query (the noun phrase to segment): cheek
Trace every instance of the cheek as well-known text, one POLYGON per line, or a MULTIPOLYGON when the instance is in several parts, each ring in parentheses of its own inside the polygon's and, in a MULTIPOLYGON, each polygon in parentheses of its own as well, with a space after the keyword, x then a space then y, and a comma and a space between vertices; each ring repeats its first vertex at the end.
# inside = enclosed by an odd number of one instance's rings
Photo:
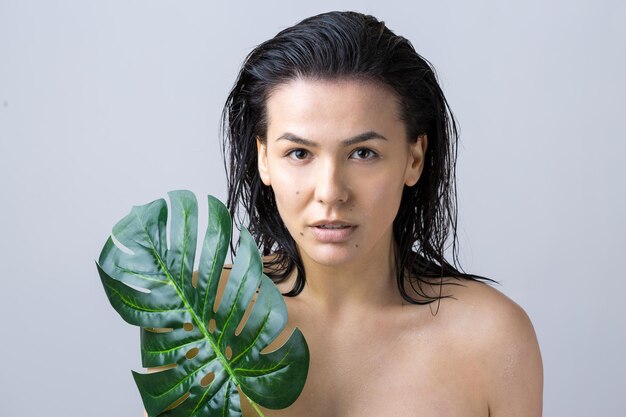
POLYGON ((303 225, 304 219, 302 216, 304 212, 305 206, 299 197, 302 193, 297 189, 291 188, 290 192, 275 193, 278 213, 287 230, 294 240, 298 243, 299 237, 304 236, 305 228, 303 225))
POLYGON ((387 225, 395 219, 400 203, 404 186, 403 177, 396 175, 385 175, 378 178, 373 178, 368 188, 367 197, 371 206, 378 209, 371 213, 371 217, 370 221, 387 225), (395 179, 392 181, 389 179, 395 179))
POLYGON ((303 201, 305 186, 301 178, 287 172, 282 172, 278 175, 272 176, 272 187, 275 197, 278 210, 286 225, 293 221, 295 215, 301 212, 303 201))

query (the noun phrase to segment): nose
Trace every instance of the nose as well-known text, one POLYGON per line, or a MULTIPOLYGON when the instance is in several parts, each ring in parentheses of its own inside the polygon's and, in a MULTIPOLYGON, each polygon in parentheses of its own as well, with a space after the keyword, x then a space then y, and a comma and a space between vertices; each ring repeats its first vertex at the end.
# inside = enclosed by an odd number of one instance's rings
POLYGON ((346 183, 346 179, 342 172, 341 168, 336 162, 328 161, 320 164, 317 174, 315 192, 315 200, 323 204, 334 205, 344 203, 349 199, 349 191, 346 183))

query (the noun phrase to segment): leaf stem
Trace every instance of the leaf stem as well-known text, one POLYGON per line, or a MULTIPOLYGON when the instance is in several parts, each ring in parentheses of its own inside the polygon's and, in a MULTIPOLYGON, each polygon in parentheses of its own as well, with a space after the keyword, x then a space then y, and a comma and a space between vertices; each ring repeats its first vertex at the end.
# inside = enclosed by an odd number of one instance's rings
POLYGON ((248 396, 244 394, 245 397, 251 405, 255 410, 260 417, 265 417, 263 413, 255 402, 251 400, 248 396))

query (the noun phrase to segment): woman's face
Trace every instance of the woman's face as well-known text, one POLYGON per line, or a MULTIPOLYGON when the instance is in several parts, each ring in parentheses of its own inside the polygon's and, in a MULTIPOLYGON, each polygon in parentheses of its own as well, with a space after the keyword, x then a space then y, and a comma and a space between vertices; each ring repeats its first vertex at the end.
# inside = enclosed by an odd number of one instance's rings
POLYGON ((388 255, 392 244, 392 224, 398 210, 404 185, 413 186, 421 174, 427 138, 422 136, 408 140, 404 123, 399 118, 399 104, 393 92, 376 84, 353 80, 343 81, 322 81, 297 79, 280 86, 269 96, 267 103, 268 125, 265 143, 259 142, 259 171, 264 184, 272 187, 281 218, 298 246, 303 260, 329 266, 340 266, 355 262, 374 261, 388 255))

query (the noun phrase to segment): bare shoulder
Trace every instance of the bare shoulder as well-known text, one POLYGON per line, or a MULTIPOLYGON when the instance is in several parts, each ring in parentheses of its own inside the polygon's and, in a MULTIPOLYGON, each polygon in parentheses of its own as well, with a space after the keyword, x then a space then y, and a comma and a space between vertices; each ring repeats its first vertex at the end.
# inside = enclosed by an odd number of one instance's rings
POLYGON ((536 335, 530 319, 523 308, 492 286, 479 282, 465 280, 457 282, 462 285, 448 285, 444 291, 452 298, 443 301, 440 308, 443 315, 448 316, 445 320, 457 336, 462 338, 464 347, 469 348, 474 361, 480 364, 480 377, 484 385, 491 416, 540 416, 542 407, 543 371, 541 356, 536 335))
POLYGON ((471 321, 472 326, 466 327, 474 333, 478 332, 488 340, 493 342, 497 339, 503 339, 507 340, 516 335, 527 337, 534 334, 532 323, 523 308, 494 287, 481 282, 466 280, 450 281, 449 285, 444 285, 443 294, 451 298, 447 302, 443 302, 441 308, 444 314, 446 308, 456 321, 466 324, 471 321))

